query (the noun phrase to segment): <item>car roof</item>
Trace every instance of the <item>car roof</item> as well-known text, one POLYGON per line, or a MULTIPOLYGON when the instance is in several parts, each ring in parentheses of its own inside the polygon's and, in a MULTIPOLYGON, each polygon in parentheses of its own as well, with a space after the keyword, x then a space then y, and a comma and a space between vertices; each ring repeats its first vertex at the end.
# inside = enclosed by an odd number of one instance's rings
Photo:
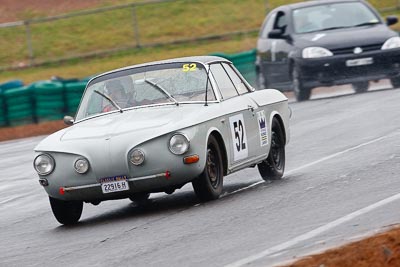
POLYGON ((91 79, 88 81, 87 85, 91 84, 93 80, 95 80, 103 76, 121 71, 127 70, 135 68, 156 65, 171 63, 190 62, 197 62, 205 64, 209 64, 213 62, 223 62, 232 63, 232 62, 222 57, 216 56, 191 56, 189 57, 185 57, 175 58, 157 61, 154 61, 141 64, 133 65, 108 71, 95 76, 91 79))
MULTIPOLYGON (((204 64, 208 64, 214 62, 226 62, 231 63, 230 61, 224 58, 217 56, 192 56, 188 57, 184 57, 169 59, 157 61, 154 61, 141 64, 133 65, 113 70, 107 73, 134 68, 141 67, 170 63, 189 62, 199 62, 204 64)), ((105 72, 101 75, 106 74, 105 72)))
POLYGON ((291 4, 280 6, 283 7, 288 7, 286 8, 294 9, 306 7, 319 5, 336 3, 351 2, 363 2, 363 0, 313 0, 311 1, 306 1, 298 3, 291 4))

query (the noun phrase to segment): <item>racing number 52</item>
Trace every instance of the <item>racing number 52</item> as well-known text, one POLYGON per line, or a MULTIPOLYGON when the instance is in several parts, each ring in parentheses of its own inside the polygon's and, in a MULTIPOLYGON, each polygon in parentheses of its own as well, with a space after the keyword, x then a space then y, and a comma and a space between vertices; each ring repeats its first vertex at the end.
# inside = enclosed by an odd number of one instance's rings
POLYGON ((246 148, 246 144, 244 138, 244 129, 243 125, 242 120, 238 120, 233 122, 234 129, 236 142, 236 148, 238 152, 241 150, 245 150, 246 148))

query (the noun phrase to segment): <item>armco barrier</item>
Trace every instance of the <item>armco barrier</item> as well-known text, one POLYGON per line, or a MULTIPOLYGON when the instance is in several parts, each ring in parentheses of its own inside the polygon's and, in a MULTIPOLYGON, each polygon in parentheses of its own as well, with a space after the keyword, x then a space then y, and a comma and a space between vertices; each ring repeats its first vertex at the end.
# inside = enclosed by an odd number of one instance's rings
POLYGON ((32 92, 30 86, 20 87, 21 88, 10 89, 6 90, 3 94, 3 98, 6 106, 5 113, 6 111, 6 121, 12 126, 20 125, 34 122, 34 112, 32 98, 32 92))
POLYGON ((23 82, 20 80, 10 80, 12 81, 5 82, 0 84, 0 92, 4 92, 10 89, 18 88, 24 86, 23 82))
POLYGON ((31 85, 32 89, 35 109, 35 115, 38 122, 61 119, 63 118, 66 108, 65 108, 64 85, 60 82, 45 81, 41 81, 35 83, 31 85))
POLYGON ((79 81, 77 82, 71 82, 64 84, 64 89, 66 104, 66 112, 70 115, 74 115, 76 112, 78 107, 85 88, 87 83, 86 81, 79 81))
POLYGON ((230 60, 241 73, 244 77, 252 86, 256 86, 256 78, 255 63, 254 65, 256 58, 256 49, 251 50, 235 54, 215 53, 211 55, 213 55, 222 57, 227 59, 230 60))
POLYGON ((6 113, 6 106, 5 104, 3 92, 0 92, 0 127, 5 126, 8 124, 6 113))

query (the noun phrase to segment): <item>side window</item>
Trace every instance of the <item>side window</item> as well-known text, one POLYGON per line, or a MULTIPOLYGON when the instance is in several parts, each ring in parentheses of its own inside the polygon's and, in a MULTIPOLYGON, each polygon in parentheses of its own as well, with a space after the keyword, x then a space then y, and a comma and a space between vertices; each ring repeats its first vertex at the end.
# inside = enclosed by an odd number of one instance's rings
POLYGON ((226 63, 222 63, 223 66, 225 70, 228 74, 236 89, 239 93, 239 94, 243 94, 249 92, 249 90, 246 85, 245 85, 241 79, 234 70, 233 70, 231 65, 226 63))
POLYGON ((276 13, 275 13, 268 17, 265 23, 264 22, 263 28, 261 32, 261 37, 263 38, 267 38, 268 34, 273 28, 274 22, 276 17, 276 13))
POLYGON ((216 63, 218 64, 214 64, 210 65, 210 69, 212 73, 223 98, 225 99, 233 97, 238 95, 238 94, 231 80, 228 76, 226 72, 220 63, 216 63))
POLYGON ((276 19, 274 25, 274 29, 279 29, 283 32, 281 33, 285 33, 287 26, 287 18, 284 12, 281 11, 277 13, 276 19))

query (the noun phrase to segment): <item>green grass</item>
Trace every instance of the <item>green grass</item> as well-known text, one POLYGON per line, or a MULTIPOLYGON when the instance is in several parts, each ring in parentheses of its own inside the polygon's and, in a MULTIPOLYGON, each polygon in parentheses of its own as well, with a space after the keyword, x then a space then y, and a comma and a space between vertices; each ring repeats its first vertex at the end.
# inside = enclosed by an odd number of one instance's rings
MULTIPOLYGON (((140 6, 135 9, 138 23, 140 43, 142 45, 165 42, 233 31, 254 29, 259 27, 265 15, 265 4, 263 0, 221 0, 217 1, 205 0, 186 0, 152 5, 140 6)), ((40 62, 54 58, 67 57, 98 51, 108 50, 114 48, 131 46, 136 44, 133 23, 132 8, 127 8, 89 15, 42 23, 35 23, 31 25, 32 42, 35 61, 40 62)), ((0 66, 20 63, 25 64, 29 63, 29 58, 26 46, 24 26, 10 29, 0 29, 0 66)))
MULTIPOLYGON (((182 1, 137 7, 136 12, 139 29, 140 44, 144 45, 160 42, 168 42, 207 35, 218 34, 226 32, 247 30, 259 28, 266 14, 267 2, 270 9, 282 4, 299 2, 295 0, 221 0, 217 1, 209 0, 180 0, 182 1)), ((132 9, 124 9, 54 21, 31 25, 32 40, 35 58, 36 62, 62 57, 68 57, 120 47, 134 46, 136 42, 134 34, 132 9)), ((61 64, 50 64, 38 67, 14 71, 4 71, 0 73, 0 82, 12 79, 22 79, 26 84, 36 80, 47 79, 53 75, 65 77, 83 77, 114 68, 154 60, 196 54, 207 54, 215 52, 235 53, 256 47, 256 36, 247 36, 238 38, 215 41, 193 43, 185 45, 174 45, 150 48, 134 49, 109 56, 90 59, 78 59, 70 60, 61 64)), ((30 61, 26 46, 26 34, 24 26, 7 29, 0 29, 0 66, 26 64, 30 61)), ((380 8, 396 6, 398 0, 371 0, 374 6, 380 8)), ((117 0, 120 4, 133 2, 131 0, 117 0)), ((399 29, 400 23, 394 26, 399 29)))
POLYGON ((56 75, 66 78, 83 77, 126 66, 142 63, 147 61, 160 60, 170 58, 185 56, 210 54, 215 52, 236 53, 254 48, 257 38, 255 34, 231 39, 225 39, 214 41, 207 41, 192 43, 181 45, 170 45, 166 46, 137 49, 118 53, 111 56, 103 57, 99 57, 91 59, 76 59, 68 61, 62 64, 50 64, 43 66, 32 68, 23 69, 16 71, 5 71, 0 73, 0 83, 12 79, 21 79, 27 84, 39 80, 48 79, 52 76, 56 75))

